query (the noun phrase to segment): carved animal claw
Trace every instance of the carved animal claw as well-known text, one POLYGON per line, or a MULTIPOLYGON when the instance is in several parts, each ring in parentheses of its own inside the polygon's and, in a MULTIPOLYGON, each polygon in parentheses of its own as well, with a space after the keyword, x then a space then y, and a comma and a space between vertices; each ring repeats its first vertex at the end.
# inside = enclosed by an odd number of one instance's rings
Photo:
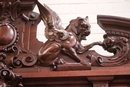
POLYGON ((56 58, 53 63, 57 64, 55 65, 60 64, 66 64, 66 63, 63 58, 56 58))
POLYGON ((52 70, 56 70, 58 68, 57 65, 60 64, 65 64, 67 63, 63 60, 65 59, 60 58, 56 58, 52 64, 52 70))

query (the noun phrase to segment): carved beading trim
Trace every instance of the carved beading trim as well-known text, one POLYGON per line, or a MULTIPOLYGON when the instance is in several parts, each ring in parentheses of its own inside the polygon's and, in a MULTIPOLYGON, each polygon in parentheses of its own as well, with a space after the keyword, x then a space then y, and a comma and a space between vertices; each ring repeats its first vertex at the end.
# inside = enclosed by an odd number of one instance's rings
POLYGON ((130 38, 130 33, 123 31, 110 30, 106 30, 106 33, 109 35, 122 36, 129 38, 130 38))

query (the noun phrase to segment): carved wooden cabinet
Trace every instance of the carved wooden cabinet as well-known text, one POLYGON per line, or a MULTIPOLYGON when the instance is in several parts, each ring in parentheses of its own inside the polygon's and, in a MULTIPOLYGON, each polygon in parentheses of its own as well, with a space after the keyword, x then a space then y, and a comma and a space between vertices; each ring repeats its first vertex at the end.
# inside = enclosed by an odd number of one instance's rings
POLYGON ((105 31, 104 40, 98 42, 94 42, 85 46, 81 45, 81 41, 86 39, 86 36, 90 35, 91 31, 90 25, 88 21, 88 17, 83 18, 79 17, 71 20, 69 25, 65 29, 62 27, 60 17, 50 8, 46 5, 42 5, 36 0, 2 0, 0 3, 0 87, 130 87, 130 57, 129 59, 130 51, 130 19, 128 18, 112 16, 104 15, 98 15, 97 18, 98 25, 105 31), (41 20, 45 26, 45 35, 47 39, 45 43, 38 41, 36 37, 37 26, 41 20), (101 55, 97 52, 89 49, 96 45, 101 46, 105 50, 114 54, 111 56, 107 56, 101 55), (40 14, 33 12, 35 5, 37 5, 39 9, 40 14))

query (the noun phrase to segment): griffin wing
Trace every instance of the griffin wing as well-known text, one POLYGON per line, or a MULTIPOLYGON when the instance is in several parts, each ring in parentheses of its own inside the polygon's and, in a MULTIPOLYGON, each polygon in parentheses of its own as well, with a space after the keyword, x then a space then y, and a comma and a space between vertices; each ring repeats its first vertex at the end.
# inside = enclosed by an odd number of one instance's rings
POLYGON ((41 18, 45 25, 46 26, 45 31, 45 35, 47 39, 50 39, 50 36, 53 35, 55 30, 60 30, 64 28, 61 26, 61 19, 59 17, 56 13, 57 12, 55 12, 46 5, 45 4, 43 5, 37 1, 37 5, 40 13, 41 18))

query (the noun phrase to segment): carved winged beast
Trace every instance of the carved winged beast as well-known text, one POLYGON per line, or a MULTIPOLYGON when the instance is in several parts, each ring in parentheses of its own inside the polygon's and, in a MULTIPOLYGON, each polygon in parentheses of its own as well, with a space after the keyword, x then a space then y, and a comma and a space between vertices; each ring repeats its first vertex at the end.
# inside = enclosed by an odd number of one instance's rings
POLYGON ((39 51, 38 56, 38 60, 39 58, 40 62, 43 66, 47 66, 58 63, 63 63, 65 62, 59 59, 61 58, 57 58, 57 57, 61 51, 62 51, 68 55, 77 62, 85 65, 86 63, 76 54, 81 53, 83 53, 88 50, 93 46, 95 45, 99 45, 100 44, 99 42, 95 42, 91 44, 86 46, 82 46, 81 43, 81 41, 86 39, 86 35, 87 37, 90 33, 90 26, 88 22, 88 17, 84 18, 77 17, 76 19, 70 21, 70 23, 65 29, 61 26, 61 22, 59 16, 47 6, 45 4, 44 6, 37 2, 38 7, 40 12, 41 18, 43 21, 46 27, 45 30, 45 35, 48 40, 45 42, 39 51))

